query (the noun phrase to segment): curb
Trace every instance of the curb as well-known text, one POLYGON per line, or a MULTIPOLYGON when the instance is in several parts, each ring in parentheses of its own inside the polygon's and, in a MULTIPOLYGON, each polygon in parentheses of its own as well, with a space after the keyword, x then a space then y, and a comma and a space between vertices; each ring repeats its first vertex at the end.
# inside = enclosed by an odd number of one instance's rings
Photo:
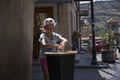
POLYGON ((100 62, 99 61, 97 65, 75 65, 75 68, 109 68, 109 65, 106 63, 100 62))

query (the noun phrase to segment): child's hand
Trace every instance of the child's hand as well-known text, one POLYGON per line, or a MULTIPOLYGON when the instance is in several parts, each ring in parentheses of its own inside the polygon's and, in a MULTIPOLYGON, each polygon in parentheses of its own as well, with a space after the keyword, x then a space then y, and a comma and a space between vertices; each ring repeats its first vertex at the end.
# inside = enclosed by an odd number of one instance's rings
POLYGON ((61 48, 64 48, 65 46, 65 44, 64 43, 60 43, 61 48))
POLYGON ((64 49, 64 47, 65 45, 61 43, 57 48, 59 50, 64 49))
POLYGON ((54 44, 54 47, 58 48, 59 46, 59 44, 54 44))

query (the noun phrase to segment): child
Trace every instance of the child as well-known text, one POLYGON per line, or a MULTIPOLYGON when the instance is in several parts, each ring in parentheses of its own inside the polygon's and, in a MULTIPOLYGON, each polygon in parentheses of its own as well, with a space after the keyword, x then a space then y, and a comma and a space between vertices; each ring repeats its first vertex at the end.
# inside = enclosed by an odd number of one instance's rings
POLYGON ((63 49, 67 41, 67 39, 66 39, 60 35, 54 32, 55 27, 56 23, 52 18, 46 18, 43 22, 44 27, 45 31, 45 32, 41 34, 39 40, 41 45, 40 54, 40 59, 41 69, 43 70, 44 76, 44 80, 49 80, 48 68, 47 63, 46 57, 44 53, 47 52, 55 52, 60 49, 63 49), (60 42, 59 44, 57 43, 60 42))

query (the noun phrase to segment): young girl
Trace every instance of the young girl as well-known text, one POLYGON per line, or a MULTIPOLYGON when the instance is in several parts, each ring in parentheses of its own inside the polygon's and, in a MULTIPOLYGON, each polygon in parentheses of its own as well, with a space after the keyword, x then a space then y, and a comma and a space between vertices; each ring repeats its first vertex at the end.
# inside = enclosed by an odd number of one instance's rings
POLYGON ((48 18, 44 20, 43 23, 45 31, 45 32, 41 34, 39 40, 41 45, 40 54, 40 60, 41 68, 44 74, 44 80, 49 80, 49 76, 47 62, 46 57, 44 53, 47 52, 55 52, 60 49, 63 49, 67 41, 67 39, 66 39, 60 35, 54 32, 55 27, 56 23, 52 18, 48 18))

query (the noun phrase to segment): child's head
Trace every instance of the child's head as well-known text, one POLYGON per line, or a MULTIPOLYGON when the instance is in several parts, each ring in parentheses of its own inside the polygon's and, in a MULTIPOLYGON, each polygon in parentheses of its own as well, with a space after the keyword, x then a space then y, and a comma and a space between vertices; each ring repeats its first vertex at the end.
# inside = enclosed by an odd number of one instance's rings
POLYGON ((47 18, 43 21, 43 25, 46 31, 46 32, 51 33, 54 31, 56 25, 56 21, 55 23, 54 19, 50 18, 47 18))
POLYGON ((53 24, 55 28, 56 24, 57 23, 53 20, 55 19, 50 18, 46 18, 45 20, 44 18, 43 25, 44 27, 49 26, 47 25, 53 24))

